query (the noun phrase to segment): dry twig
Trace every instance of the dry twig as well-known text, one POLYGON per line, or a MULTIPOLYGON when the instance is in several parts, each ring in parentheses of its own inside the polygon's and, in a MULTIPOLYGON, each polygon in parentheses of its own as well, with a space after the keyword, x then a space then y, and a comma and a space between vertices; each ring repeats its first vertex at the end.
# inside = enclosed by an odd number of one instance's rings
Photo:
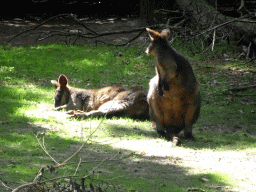
POLYGON ((38 142, 41 147, 45 152, 55 163, 55 164, 59 166, 60 164, 49 154, 44 145, 44 136, 43 139, 43 144, 40 143, 38 137, 39 132, 36 136, 36 138, 38 142))
POLYGON ((4 181, 0 178, 0 181, 2 185, 7 189, 5 190, 13 191, 13 189, 7 186, 4 181))

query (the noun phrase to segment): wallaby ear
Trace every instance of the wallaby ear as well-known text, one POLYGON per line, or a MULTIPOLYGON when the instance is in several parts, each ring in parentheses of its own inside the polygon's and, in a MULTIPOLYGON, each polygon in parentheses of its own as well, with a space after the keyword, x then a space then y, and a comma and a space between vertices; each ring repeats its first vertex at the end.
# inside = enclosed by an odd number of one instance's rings
POLYGON ((161 37, 162 38, 167 40, 170 34, 170 30, 168 29, 164 29, 161 33, 160 35, 161 37))
POLYGON ((146 28, 147 31, 151 40, 152 41, 153 41, 157 40, 160 36, 159 32, 152 30, 148 28, 146 28))
POLYGON ((68 80, 66 76, 64 75, 60 75, 58 81, 59 84, 61 89, 63 89, 67 88, 68 80))
POLYGON ((51 80, 51 82, 54 86, 56 90, 59 86, 59 83, 55 80, 51 80))

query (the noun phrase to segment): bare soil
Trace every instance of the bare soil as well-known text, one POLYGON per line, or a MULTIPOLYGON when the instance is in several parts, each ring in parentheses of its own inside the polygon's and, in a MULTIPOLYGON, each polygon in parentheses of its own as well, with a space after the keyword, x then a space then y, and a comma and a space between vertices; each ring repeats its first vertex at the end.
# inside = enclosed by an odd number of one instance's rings
MULTIPOLYGON (((34 30, 25 33, 12 40, 10 43, 15 46, 26 45, 32 45, 47 44, 58 43, 62 44, 69 43, 73 43, 76 38, 67 38, 61 35, 56 36, 41 40, 39 40, 47 36, 45 35, 51 31, 71 31, 76 32, 80 30, 83 31, 88 32, 83 26, 71 20, 61 19, 56 20, 50 21, 41 26, 34 30)), ((99 33, 102 32, 112 31, 131 30, 131 29, 141 27, 142 25, 140 21, 136 19, 116 18, 111 18, 103 20, 95 19, 91 19, 85 18, 79 20, 82 22, 89 28, 99 33)), ((5 44, 16 35, 22 32, 33 28, 37 26, 44 21, 34 21, 24 20, 17 18, 13 20, 4 20, 0 21, 0 44, 5 44)), ((75 44, 79 45, 88 44, 94 44, 95 46, 95 41, 101 41, 113 43, 118 44, 126 42, 137 35, 138 31, 134 33, 104 36, 104 37, 93 39, 78 38, 75 44)), ((131 44, 141 44, 145 39, 147 33, 144 33, 131 44)))

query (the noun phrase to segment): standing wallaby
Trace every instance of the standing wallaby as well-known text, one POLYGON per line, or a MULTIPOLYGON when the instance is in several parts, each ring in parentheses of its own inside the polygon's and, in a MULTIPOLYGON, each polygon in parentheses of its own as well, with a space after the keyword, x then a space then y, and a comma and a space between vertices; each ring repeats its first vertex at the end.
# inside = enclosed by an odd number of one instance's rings
POLYGON ((64 75, 60 75, 58 81, 52 80, 51 79, 51 83, 55 86, 55 90, 54 101, 55 110, 59 110, 63 109, 68 110, 81 110, 74 113, 73 117, 82 117, 80 118, 107 116, 105 117, 110 118, 114 116, 119 117, 128 117, 136 119, 149 119, 147 97, 147 92, 142 89, 138 87, 134 87, 130 89, 128 89, 122 86, 110 86, 99 89, 81 89, 75 88, 68 86, 68 78, 64 75))
POLYGON ((149 112, 151 119, 156 127, 158 135, 166 137, 169 141, 170 138, 176 145, 179 142, 177 136, 184 128, 184 136, 187 138, 194 139, 192 132, 192 126, 199 117, 201 101, 199 85, 195 78, 192 67, 186 58, 171 47, 167 41, 170 30, 164 30, 160 33, 156 31, 147 28, 150 39, 150 43, 146 51, 147 54, 152 53, 155 57, 156 76, 152 78, 149 84, 149 90, 147 98, 149 105, 149 112))

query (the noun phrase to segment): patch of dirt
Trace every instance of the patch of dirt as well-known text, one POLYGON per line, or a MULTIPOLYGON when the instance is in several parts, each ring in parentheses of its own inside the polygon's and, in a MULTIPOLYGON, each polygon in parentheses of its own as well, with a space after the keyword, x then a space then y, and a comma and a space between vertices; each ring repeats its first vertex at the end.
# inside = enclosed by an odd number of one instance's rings
MULTIPOLYGON (((11 44, 15 46, 27 45, 31 45, 59 43, 64 44, 67 42, 71 43, 76 39, 71 37, 66 38, 61 35, 56 36, 40 41, 37 40, 46 37, 47 32, 48 33, 51 31, 64 31, 62 32, 71 31, 76 32, 80 30, 82 31, 86 30, 80 25, 71 20, 59 19, 48 22, 36 29, 23 34, 11 41, 11 44)), ((129 30, 140 27, 142 25, 138 19, 115 18, 111 18, 103 20, 95 19, 81 18, 80 21, 84 23, 88 27, 93 30, 99 33, 101 32, 105 32, 125 30, 129 30)), ((17 19, 11 20, 6 20, 0 21, 0 44, 6 44, 6 42, 21 32, 32 28, 38 25, 42 22, 17 19)), ((109 42, 119 44, 126 42, 137 35, 139 32, 130 33, 114 35, 110 35, 94 39, 77 38, 76 45, 91 44, 95 45, 95 40, 109 42)), ((139 37, 131 44, 140 44, 145 42, 146 32, 139 37)))

